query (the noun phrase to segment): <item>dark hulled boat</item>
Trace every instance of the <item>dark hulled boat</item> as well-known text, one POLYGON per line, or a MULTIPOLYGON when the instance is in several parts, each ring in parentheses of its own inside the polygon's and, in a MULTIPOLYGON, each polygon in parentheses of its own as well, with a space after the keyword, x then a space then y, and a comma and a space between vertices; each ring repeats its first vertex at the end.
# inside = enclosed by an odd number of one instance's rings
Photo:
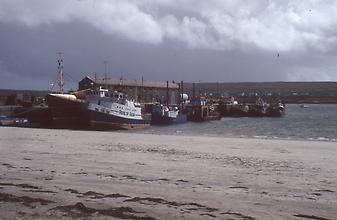
POLYGON ((218 120, 220 119, 220 115, 218 111, 215 107, 216 106, 208 103, 207 103, 205 98, 201 97, 199 98, 193 98, 190 103, 186 105, 187 116, 187 120, 190 121, 197 121, 197 122, 214 120, 218 120))
POLYGON ((88 122, 86 115, 86 109, 88 104, 85 98, 78 98, 77 95, 79 95, 81 91, 76 93, 70 94, 64 94, 64 87, 63 60, 61 56, 62 53, 59 53, 60 57, 57 61, 58 63, 58 84, 60 88, 60 93, 50 93, 46 96, 46 100, 48 105, 48 110, 50 111, 52 119, 52 126, 60 128, 72 128, 83 127, 87 126, 88 122))
POLYGON ((181 123, 185 123, 187 120, 187 115, 180 111, 178 107, 174 107, 168 106, 161 104, 157 103, 152 106, 151 123, 151 124, 156 125, 165 125, 181 123))
POLYGON ((263 100, 260 98, 255 102, 257 103, 245 104, 240 104, 232 98, 228 101, 220 101, 219 104, 219 111, 222 117, 279 117, 285 114, 285 105, 280 101, 276 103, 268 103, 263 100))
POLYGON ((52 116, 52 122, 54 127, 64 128, 68 128, 85 127, 88 125, 88 119, 86 113, 86 109, 88 105, 87 101, 83 99, 79 99, 73 94, 64 94, 50 93, 46 96, 46 100, 52 116))

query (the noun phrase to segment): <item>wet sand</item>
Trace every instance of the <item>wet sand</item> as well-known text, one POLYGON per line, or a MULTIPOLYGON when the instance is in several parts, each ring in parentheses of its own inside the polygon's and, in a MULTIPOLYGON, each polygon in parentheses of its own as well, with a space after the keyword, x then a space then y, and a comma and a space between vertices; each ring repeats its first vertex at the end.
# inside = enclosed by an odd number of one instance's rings
POLYGON ((260 219, 337 219, 337 143, 324 142, 276 140, 222 138, 210 137, 173 136, 108 132, 33 129, 0 127, 0 219, 149 219, 241 219, 245 220, 260 219))

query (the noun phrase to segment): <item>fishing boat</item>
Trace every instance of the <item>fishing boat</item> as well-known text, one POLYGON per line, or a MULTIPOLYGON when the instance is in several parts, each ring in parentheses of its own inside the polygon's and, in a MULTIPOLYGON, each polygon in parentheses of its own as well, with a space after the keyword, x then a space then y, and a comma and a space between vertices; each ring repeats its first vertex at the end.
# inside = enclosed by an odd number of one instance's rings
POLYGON ((86 100, 88 101, 87 114, 89 122, 91 127, 95 129, 127 129, 144 128, 149 126, 151 119, 146 117, 142 115, 141 107, 139 103, 127 99, 125 94, 121 92, 113 91, 115 92, 110 92, 106 89, 100 87, 98 90, 93 90, 87 96, 86 100))
POLYGON ((249 106, 248 116, 253 117, 260 117, 267 116, 268 108, 269 108, 269 104, 262 99, 263 98, 258 98, 255 103, 249 106))
POLYGON ((158 103, 156 103, 152 106, 151 123, 151 124, 158 125, 166 125, 170 124, 183 123, 187 121, 187 115, 180 111, 178 107, 176 106, 169 106, 158 103))
POLYGON ((256 102, 254 103, 250 103, 240 104, 232 97, 229 101, 223 100, 219 102, 219 111, 221 115, 222 116, 227 117, 225 116, 234 117, 279 117, 285 114, 285 105, 280 99, 278 102, 274 102, 268 103, 261 98, 258 98, 256 102))
POLYGON ((270 104, 268 108, 267 107, 267 111, 266 116, 273 117, 279 117, 284 115, 285 113, 285 104, 280 101, 278 103, 274 104, 270 104))
POLYGON ((59 52, 60 58, 57 60, 58 64, 58 84, 60 88, 59 92, 48 93, 46 97, 46 101, 48 105, 48 108, 51 114, 52 119, 53 127, 64 128, 71 128, 84 127, 88 125, 88 121, 86 117, 87 102, 84 97, 80 98, 78 97, 76 92, 67 94, 68 93, 64 93, 64 83, 63 60, 59 52))
POLYGON ((53 126, 56 127, 68 128, 75 127, 84 127, 88 125, 88 121, 85 113, 88 105, 87 100, 78 98, 75 94, 67 94, 53 93, 49 93, 46 97, 46 101, 48 105, 48 109, 50 110, 52 116, 53 126))
POLYGON ((234 97, 230 97, 229 99, 220 100, 219 103, 218 110, 221 116, 224 117, 247 117, 248 115, 249 109, 249 105, 247 104, 239 104, 238 102, 234 97))
POLYGON ((248 116, 253 117, 279 117, 285 114, 285 107, 284 103, 280 100, 277 102, 268 103, 261 98, 258 98, 255 104, 249 106, 249 109, 248 116))
POLYGON ((204 97, 195 97, 190 100, 192 101, 186 105, 187 115, 187 120, 190 121, 197 121, 195 122, 205 121, 218 120, 220 119, 220 115, 218 111, 215 106, 211 103, 208 103, 206 98, 204 97))

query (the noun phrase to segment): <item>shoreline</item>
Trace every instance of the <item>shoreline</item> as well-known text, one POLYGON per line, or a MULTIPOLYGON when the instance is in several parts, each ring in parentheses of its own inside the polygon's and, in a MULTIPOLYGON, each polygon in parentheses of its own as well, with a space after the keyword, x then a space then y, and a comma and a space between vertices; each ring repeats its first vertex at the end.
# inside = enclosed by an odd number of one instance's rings
POLYGON ((194 137, 218 138, 233 139, 239 139, 256 140, 260 140, 291 141, 298 141, 319 142, 326 142, 335 143, 337 142, 337 138, 330 139, 330 138, 325 137, 309 138, 289 137, 266 136, 254 135, 256 136, 248 136, 242 135, 234 136, 221 136, 214 134, 191 134, 180 132, 180 130, 174 134, 172 133, 168 134, 164 134, 152 132, 146 133, 147 132, 138 131, 102 131, 105 132, 110 132, 125 133, 134 134, 155 135, 160 135, 173 136, 194 137))
POLYGON ((310 138, 288 137, 266 136, 261 135, 249 136, 242 135, 234 136, 221 136, 213 134, 194 134, 184 133, 179 130, 174 134, 172 133, 166 134, 151 132, 147 133, 142 131, 149 128, 144 128, 132 130, 98 130, 78 128, 79 129, 73 128, 55 128, 35 127, 31 127, 9 126, 0 126, 0 128, 12 128, 27 129, 46 130, 50 130, 55 131, 60 130, 72 132, 71 131, 93 132, 106 133, 134 134, 145 135, 172 136, 175 137, 198 137, 213 138, 232 139, 236 139, 259 140, 264 140, 287 141, 303 141, 325 143, 323 142, 333 143, 337 143, 337 138, 333 138, 333 139, 325 137, 310 138))
POLYGON ((337 160, 337 147, 335 142, 292 140, 193 136, 91 131, 0 127, 0 148, 2 156, 0 163, 0 219, 24 218, 35 219, 71 219, 75 218, 116 219, 124 218, 135 219, 264 219, 335 219, 337 212, 335 206, 337 199, 337 168, 334 164, 337 160))

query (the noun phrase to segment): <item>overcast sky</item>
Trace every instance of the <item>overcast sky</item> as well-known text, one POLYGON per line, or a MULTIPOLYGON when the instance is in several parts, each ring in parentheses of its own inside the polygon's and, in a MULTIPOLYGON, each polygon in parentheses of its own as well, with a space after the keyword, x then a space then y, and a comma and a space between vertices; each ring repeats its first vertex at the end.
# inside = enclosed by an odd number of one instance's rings
POLYGON ((77 82, 87 75, 91 76, 95 73, 102 77, 104 73, 104 60, 106 60, 109 76, 114 78, 145 79, 155 81, 172 80, 194 82, 284 81, 337 81, 337 0, 149 0, 0 0, 0 88, 37 89, 49 89, 52 82, 56 85, 57 73, 57 52, 63 52, 67 89, 77 89, 77 82))

